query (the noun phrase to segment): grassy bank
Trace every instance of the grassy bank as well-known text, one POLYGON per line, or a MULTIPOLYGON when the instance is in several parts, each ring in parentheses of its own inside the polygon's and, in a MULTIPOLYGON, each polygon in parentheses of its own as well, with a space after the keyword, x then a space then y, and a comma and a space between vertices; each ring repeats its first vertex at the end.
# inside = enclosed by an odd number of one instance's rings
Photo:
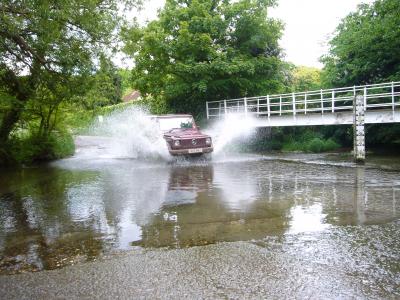
POLYGON ((71 134, 67 132, 58 132, 55 131, 47 136, 39 136, 26 132, 21 132, 17 135, 12 137, 7 143, 7 144, 0 148, 0 166, 21 165, 29 165, 36 162, 48 161, 65 157, 72 155, 75 149, 73 138, 71 134))

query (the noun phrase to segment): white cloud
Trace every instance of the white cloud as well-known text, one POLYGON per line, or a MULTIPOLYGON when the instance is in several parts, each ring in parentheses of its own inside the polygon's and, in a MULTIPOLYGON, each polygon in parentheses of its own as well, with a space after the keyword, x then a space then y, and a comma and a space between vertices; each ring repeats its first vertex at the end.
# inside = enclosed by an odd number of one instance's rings
POLYGON ((319 57, 327 52, 327 42, 342 18, 343 18, 351 12, 356 10, 358 4, 363 3, 371 3, 373 0, 279 0, 279 6, 270 10, 270 16, 281 19, 285 24, 284 34, 280 42, 281 47, 285 50, 287 60, 298 65, 302 65, 318 67, 323 67, 319 62, 319 57))

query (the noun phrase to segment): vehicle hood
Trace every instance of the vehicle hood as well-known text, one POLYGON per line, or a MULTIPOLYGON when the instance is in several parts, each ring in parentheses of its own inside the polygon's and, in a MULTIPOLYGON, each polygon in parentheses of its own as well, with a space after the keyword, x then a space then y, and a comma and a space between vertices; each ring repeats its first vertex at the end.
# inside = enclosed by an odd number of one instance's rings
POLYGON ((164 137, 177 138, 205 138, 210 136, 203 134, 197 129, 173 129, 164 133, 164 137))

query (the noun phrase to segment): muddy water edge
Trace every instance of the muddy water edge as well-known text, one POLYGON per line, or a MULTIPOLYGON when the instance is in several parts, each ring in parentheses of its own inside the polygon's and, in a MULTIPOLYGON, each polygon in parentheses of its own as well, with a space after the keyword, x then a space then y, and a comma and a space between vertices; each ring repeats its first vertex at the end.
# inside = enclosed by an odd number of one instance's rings
MULTIPOLYGON (((179 282, 180 275, 197 284, 195 288, 182 284, 178 287, 166 286, 166 295, 184 296, 221 297, 275 295, 317 296, 398 298, 400 294, 400 157, 369 156, 366 166, 356 166, 349 158, 338 155, 275 155, 241 154, 237 155, 221 155, 210 160, 145 161, 133 159, 87 158, 73 158, 50 164, 16 170, 1 170, 0 178, 0 290, 16 297, 32 292, 38 295, 53 295, 30 290, 36 284, 45 287, 48 280, 46 270, 61 269, 63 273, 51 273, 62 282, 64 275, 85 276, 79 270, 95 268, 97 272, 110 272, 109 261, 113 261, 115 278, 129 276, 138 284, 144 278, 150 278, 148 284, 164 277, 179 282), (153 272, 127 275, 119 266, 129 264, 134 268, 150 268, 153 272), (31 283, 14 292, 6 291, 7 287, 18 281, 31 283), (157 264, 163 264, 166 269, 157 271, 157 264)), ((136 289, 138 295, 156 295, 157 291, 136 289)), ((71 290, 68 295, 83 296, 71 290)))

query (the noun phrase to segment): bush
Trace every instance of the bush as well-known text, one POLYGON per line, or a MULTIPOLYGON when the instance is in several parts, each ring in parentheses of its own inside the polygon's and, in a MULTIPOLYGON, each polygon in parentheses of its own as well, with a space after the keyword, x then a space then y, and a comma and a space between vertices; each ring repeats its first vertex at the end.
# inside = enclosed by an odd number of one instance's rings
POLYGON ((306 147, 308 151, 316 153, 323 152, 325 144, 323 140, 319 138, 314 138, 308 143, 306 147))
POLYGON ((14 162, 22 164, 30 164, 34 162, 52 160, 69 156, 73 154, 75 149, 73 138, 69 133, 54 132, 47 136, 27 135, 12 139, 8 145, 8 155, 14 162))
MULTIPOLYGON (((319 152, 332 151, 342 146, 332 138, 327 138, 333 135, 331 131, 324 132, 321 127, 317 128, 309 127, 279 127, 275 128, 259 128, 249 137, 235 140, 234 146, 231 146, 232 151, 253 152, 264 152, 274 150, 290 152, 295 151, 319 153, 319 152)), ((347 127, 343 127, 342 130, 347 130, 347 127)))
POLYGON ((310 130, 308 130, 299 135, 289 135, 285 138, 285 142, 283 143, 282 150, 285 151, 298 151, 318 153, 327 151, 331 151, 336 149, 340 147, 340 145, 330 138, 325 140, 319 132, 315 133, 310 130))
POLYGON ((333 140, 334 139, 329 138, 329 139, 325 141, 324 150, 325 151, 330 151, 338 149, 341 146, 338 143, 333 140))
POLYGON ((292 152, 293 151, 305 151, 304 148, 305 148, 303 144, 303 143, 291 140, 292 141, 286 142, 283 144, 282 149, 284 151, 292 152))
POLYGON ((52 141, 52 155, 54 159, 67 157, 73 155, 75 151, 75 146, 73 138, 70 134, 66 133, 53 133, 51 137, 52 141))
POLYGON ((324 140, 320 138, 313 138, 307 145, 307 151, 317 153, 335 150, 336 149, 340 147, 339 144, 338 144, 333 140, 332 139, 324 140))

